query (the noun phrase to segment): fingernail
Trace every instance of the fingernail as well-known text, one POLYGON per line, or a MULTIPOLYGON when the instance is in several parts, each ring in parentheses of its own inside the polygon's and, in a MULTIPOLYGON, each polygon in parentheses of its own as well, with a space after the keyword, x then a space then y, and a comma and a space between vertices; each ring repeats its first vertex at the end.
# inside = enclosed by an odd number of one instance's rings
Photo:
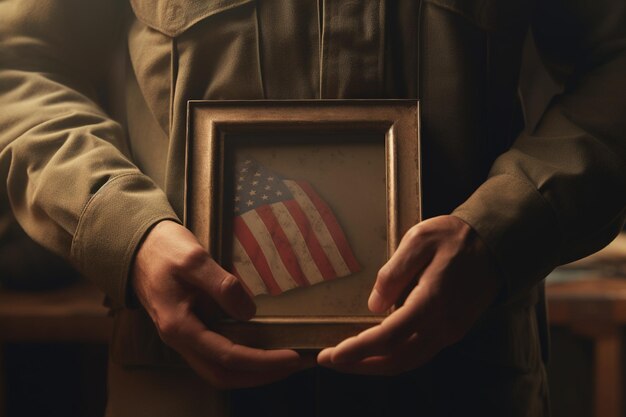
POLYGON ((331 359, 331 350, 330 348, 326 348, 319 353, 317 357, 317 361, 319 364, 330 363, 331 359))
POLYGON ((370 296, 368 301, 368 305, 369 309, 373 312, 381 312, 387 309, 385 302, 385 301, 380 294, 376 289, 373 289, 370 296))
POLYGON ((332 363, 338 365, 342 365, 351 362, 349 357, 347 357, 344 355, 337 355, 337 354, 332 357, 332 363))

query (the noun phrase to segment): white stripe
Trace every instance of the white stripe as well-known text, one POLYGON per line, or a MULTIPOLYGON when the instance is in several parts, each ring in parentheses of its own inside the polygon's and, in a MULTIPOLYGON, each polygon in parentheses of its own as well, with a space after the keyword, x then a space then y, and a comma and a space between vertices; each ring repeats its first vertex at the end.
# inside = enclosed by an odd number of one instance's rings
POLYGON ((305 213, 319 242, 335 271, 339 277, 351 274, 351 272, 338 249, 324 221, 321 217, 315 206, 304 191, 300 187, 298 184, 290 180, 283 180, 283 182, 294 196, 296 200, 305 213))
POLYGON ((299 265, 303 272, 307 281, 312 284, 318 283, 323 281, 323 277, 310 253, 308 246, 302 235, 298 226, 295 222, 288 210, 281 201, 270 206, 279 224, 283 230, 296 257, 299 265))
POLYGON ((237 238, 238 237, 233 237, 233 264, 239 273, 240 277, 248 288, 254 295, 265 294, 269 293, 268 289, 253 264, 247 253, 237 238))
POLYGON ((293 288, 298 287, 298 285, 293 279, 283 263, 281 258, 271 236, 262 220, 258 215, 255 210, 250 210, 242 215, 241 217, 252 233, 265 257, 273 275, 275 280, 283 292, 293 288))

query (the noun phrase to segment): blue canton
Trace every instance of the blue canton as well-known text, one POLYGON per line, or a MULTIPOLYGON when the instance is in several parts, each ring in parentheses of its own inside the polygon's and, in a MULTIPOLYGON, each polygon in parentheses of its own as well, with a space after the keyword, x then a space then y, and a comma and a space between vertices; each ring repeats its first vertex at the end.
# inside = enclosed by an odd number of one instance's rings
POLYGON ((276 203, 281 201, 293 199, 292 194, 282 181, 284 179, 262 166, 256 161, 250 158, 244 158, 244 160, 239 162, 235 165, 235 175, 234 179, 235 187, 235 200, 234 205, 235 215, 239 215, 264 205, 276 203))

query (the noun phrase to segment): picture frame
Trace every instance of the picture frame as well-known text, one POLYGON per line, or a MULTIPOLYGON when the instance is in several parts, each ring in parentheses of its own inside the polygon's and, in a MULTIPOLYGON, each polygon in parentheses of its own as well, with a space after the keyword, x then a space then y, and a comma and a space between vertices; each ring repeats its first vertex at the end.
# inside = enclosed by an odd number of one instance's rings
POLYGON ((257 316, 246 322, 221 317, 208 325, 238 344, 267 349, 284 348, 314 350, 335 345, 341 341, 379 323, 389 314, 375 315, 367 310, 367 300, 378 270, 396 249, 403 234, 421 219, 421 204, 419 102, 415 100, 354 100, 206 101, 188 102, 188 119, 185 190, 185 224, 218 263, 241 278, 252 294, 262 291, 280 295, 256 295, 257 316), (326 259, 318 261, 317 254, 326 259))

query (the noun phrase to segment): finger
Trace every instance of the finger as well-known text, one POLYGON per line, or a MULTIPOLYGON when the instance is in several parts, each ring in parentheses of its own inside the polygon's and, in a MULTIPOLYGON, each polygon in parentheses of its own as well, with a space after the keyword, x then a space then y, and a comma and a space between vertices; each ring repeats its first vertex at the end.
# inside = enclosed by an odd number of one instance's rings
POLYGON ((182 354, 189 365, 203 378, 208 381, 215 387, 219 389, 224 389, 247 388, 271 383, 285 378, 291 374, 304 368, 283 368, 260 372, 240 370, 239 371, 226 368, 210 360, 194 351, 189 351, 182 354))
POLYGON ((415 226, 405 234, 398 248, 386 264, 380 269, 373 289, 368 301, 368 306, 370 310, 376 313, 383 313, 387 310, 399 300, 402 293, 412 284, 419 273, 428 265, 434 254, 434 250, 430 249, 422 240, 419 226, 415 226))
POLYGON ((432 302, 428 285, 418 285, 410 294, 411 302, 404 305, 393 312, 379 324, 368 329, 351 338, 346 339, 333 348, 329 348, 323 353, 322 358, 338 364, 358 361, 367 357, 386 354, 408 338, 412 334, 431 327, 423 324, 429 320, 430 303, 432 302))
MULTIPOLYGON (((391 358, 395 358, 405 351, 412 350, 413 357, 418 353, 421 341, 417 334, 413 334, 397 346, 383 354, 366 357, 358 360, 338 363, 327 360, 328 356, 326 354, 326 360, 319 361, 320 365, 337 370, 341 372, 358 373, 374 373, 378 374, 395 372, 400 370, 396 368, 392 369, 392 365, 397 365, 391 362, 391 358)), ((405 355, 401 355, 403 360, 406 361, 405 355)))
POLYGON ((254 316, 256 310, 256 306, 250 296, 246 291, 242 283, 233 275, 226 271, 211 258, 206 254, 194 267, 190 269, 185 279, 194 286, 207 293, 226 313, 235 318, 241 320, 247 320, 254 316))
POLYGON ((211 331, 193 314, 189 314, 187 318, 179 325, 177 341, 170 341, 170 345, 180 351, 187 351, 191 350, 200 355, 225 368, 233 370, 245 370, 257 372, 266 372, 278 369, 285 369, 290 370, 299 369, 304 365, 304 361, 298 353, 292 350, 285 349, 277 350, 266 350, 256 349, 236 344, 223 336, 211 331))
POLYGON ((331 368, 337 371, 355 374, 370 375, 396 375, 419 367, 430 361, 442 348, 434 341, 414 334, 395 349, 385 355, 369 357, 356 362, 339 364, 329 363, 319 363, 323 366, 331 368))

